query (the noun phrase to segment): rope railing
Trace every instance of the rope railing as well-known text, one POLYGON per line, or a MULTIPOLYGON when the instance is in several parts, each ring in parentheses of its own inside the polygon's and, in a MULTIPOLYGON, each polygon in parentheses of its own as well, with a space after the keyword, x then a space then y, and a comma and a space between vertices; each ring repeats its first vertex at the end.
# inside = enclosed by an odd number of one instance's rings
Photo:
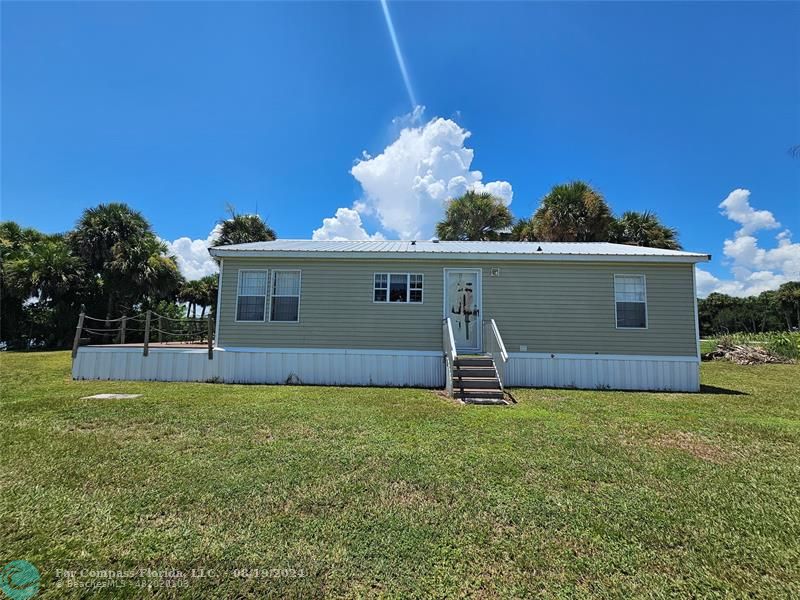
POLYGON ((190 321, 201 322, 205 322, 206 317, 193 317, 177 318, 168 317, 157 313, 151 310, 151 316, 175 322, 185 322, 190 321))
POLYGON ((92 333, 102 335, 112 332, 117 332, 123 330, 120 328, 112 328, 96 329, 84 327, 84 332, 92 333))
POLYGON ((168 344, 172 343, 187 344, 195 343, 207 345, 209 359, 213 359, 214 320, 210 315, 206 317, 196 317, 176 318, 158 314, 151 310, 129 316, 125 315, 117 318, 101 318, 87 315, 82 305, 76 329, 72 352, 73 360, 77 355, 79 346, 83 344, 98 343, 98 339, 105 345, 122 344, 142 344, 144 357, 148 356, 151 344, 168 344), (86 320, 104 325, 88 324, 86 320), (138 325, 130 328, 129 324, 138 325))
POLYGON ((85 319, 105 323, 111 323, 120 322, 124 320, 128 321, 137 320, 141 320, 145 319, 145 313, 141 313, 143 314, 128 316, 124 316, 117 318, 99 318, 85 315, 85 319))
POLYGON ((192 339, 201 338, 205 337, 205 331, 190 332, 186 333, 164 330, 156 328, 152 328, 150 333, 160 333, 171 336, 175 336, 192 337, 192 339))

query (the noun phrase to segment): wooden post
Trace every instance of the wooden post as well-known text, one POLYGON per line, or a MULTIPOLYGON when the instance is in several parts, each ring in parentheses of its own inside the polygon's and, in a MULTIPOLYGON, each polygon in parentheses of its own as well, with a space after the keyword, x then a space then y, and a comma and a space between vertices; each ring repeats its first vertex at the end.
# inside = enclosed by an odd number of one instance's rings
POLYGON ((163 330, 162 323, 162 318, 160 315, 157 320, 158 332, 158 343, 161 344, 162 342, 162 328, 163 330))
POLYGON ((147 357, 149 354, 149 339, 150 331, 151 315, 151 311, 147 309, 146 315, 144 337, 143 356, 147 357))
POLYGON ((209 360, 213 360, 213 340, 214 322, 213 317, 209 316, 207 321, 208 333, 208 356, 209 360))
POLYGON ((83 304, 81 310, 78 321, 72 349, 72 358, 74 359, 77 355, 79 345, 83 327, 85 315, 83 304))
POLYGON ((120 326, 120 344, 125 344, 126 334, 126 324, 127 318, 124 314, 121 319, 120 326))

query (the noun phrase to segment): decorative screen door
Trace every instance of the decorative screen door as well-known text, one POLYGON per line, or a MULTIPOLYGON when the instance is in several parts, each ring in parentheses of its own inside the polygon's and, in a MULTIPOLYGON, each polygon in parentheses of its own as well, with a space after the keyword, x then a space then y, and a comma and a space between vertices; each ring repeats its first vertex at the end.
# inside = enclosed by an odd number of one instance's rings
POLYGON ((481 323, 481 274, 479 269, 445 269, 445 316, 451 319, 457 352, 480 352, 482 348, 481 339, 482 328, 481 323))

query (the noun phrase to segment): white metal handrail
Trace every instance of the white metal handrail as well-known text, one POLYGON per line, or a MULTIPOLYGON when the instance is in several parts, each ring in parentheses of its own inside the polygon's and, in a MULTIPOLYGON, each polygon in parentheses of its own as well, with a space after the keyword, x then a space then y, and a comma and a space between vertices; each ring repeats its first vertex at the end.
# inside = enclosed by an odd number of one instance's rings
POLYGON ((445 319, 445 345, 446 351, 453 362, 457 359, 457 353, 452 326, 452 322, 449 317, 445 319))
POLYGON ((491 355, 494 363, 501 389, 505 389, 503 381, 505 373, 505 364, 509 361, 509 356, 507 352, 498 327, 494 319, 490 319, 484 322, 484 338, 487 352, 491 355))
POLYGON ((455 343, 451 319, 448 317, 443 320, 443 345, 445 357, 446 369, 446 388, 448 395, 452 396, 453 375, 455 364, 458 356, 455 343))
POLYGON ((508 361, 509 357, 497 325, 494 319, 491 319, 484 325, 489 327, 491 336, 485 336, 489 339, 490 345, 495 346, 504 363, 508 361))

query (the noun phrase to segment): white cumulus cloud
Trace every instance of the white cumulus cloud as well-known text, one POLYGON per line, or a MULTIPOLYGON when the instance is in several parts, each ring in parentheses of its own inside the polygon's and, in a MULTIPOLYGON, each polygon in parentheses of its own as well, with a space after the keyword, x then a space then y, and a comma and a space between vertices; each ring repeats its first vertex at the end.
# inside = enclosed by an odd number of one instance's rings
POLYGON ((396 233, 406 239, 431 237, 436 222, 441 218, 447 200, 460 195, 471 189, 493 192, 510 205, 514 192, 508 182, 500 181, 483 183, 483 173, 471 169, 475 152, 464 144, 471 134, 450 119, 436 118, 423 125, 403 128, 397 139, 376 156, 358 161, 350 171, 364 190, 363 201, 375 214, 385 229, 396 233))
POLYGON ((218 223, 205 239, 192 239, 188 237, 182 237, 173 241, 163 240, 168 248, 168 253, 175 256, 180 271, 187 280, 194 280, 209 275, 218 273, 218 266, 207 251, 219 234, 220 225, 218 223))
POLYGON ((339 208, 334 217, 327 218, 323 219, 323 226, 313 231, 312 240, 380 240, 385 238, 380 232, 371 235, 367 233, 363 226, 358 209, 339 208))
POLYGON ((734 279, 720 279, 701 268, 697 268, 696 274, 697 292, 699 297, 705 297, 713 292, 742 297, 746 296, 757 295, 764 291, 777 289, 781 284, 794 279, 772 271, 759 271, 740 273, 739 277, 734 279))
POLYGON ((736 235, 748 235, 762 229, 774 229, 780 227, 780 223, 776 220, 771 212, 767 210, 754 210, 749 203, 750 191, 748 190, 739 188, 734 190, 724 199, 718 207, 722 209, 722 214, 731 220, 738 223, 742 226, 736 235))
POLYGON ((788 281, 800 280, 800 243, 793 243, 790 230, 785 229, 775 236, 775 247, 762 247, 754 234, 759 231, 780 228, 780 223, 769 210, 754 210, 749 202, 750 190, 736 189, 730 193, 720 205, 723 214, 741 227, 734 232, 733 237, 725 240, 723 246, 723 252, 733 278, 721 279, 700 268, 697 269, 697 281, 698 295, 704 297, 713 292, 718 292, 736 296, 744 296, 755 295, 768 290, 773 290, 788 281))
MULTIPOLYGON (((397 138, 375 157, 364 152, 351 169, 351 174, 362 186, 363 196, 352 208, 362 215, 373 215, 380 223, 384 231, 404 239, 424 239, 432 237, 435 224, 443 215, 447 201, 470 190, 491 192, 509 205, 513 198, 512 185, 506 181, 483 181, 483 172, 471 169, 475 150, 464 146, 471 133, 450 119, 435 118, 421 125, 422 107, 418 107, 411 115, 394 121, 403 126, 397 138)), ((355 235, 367 235, 362 226, 354 230, 355 235)), ((352 221, 352 216, 347 214, 347 219, 352 221)))

